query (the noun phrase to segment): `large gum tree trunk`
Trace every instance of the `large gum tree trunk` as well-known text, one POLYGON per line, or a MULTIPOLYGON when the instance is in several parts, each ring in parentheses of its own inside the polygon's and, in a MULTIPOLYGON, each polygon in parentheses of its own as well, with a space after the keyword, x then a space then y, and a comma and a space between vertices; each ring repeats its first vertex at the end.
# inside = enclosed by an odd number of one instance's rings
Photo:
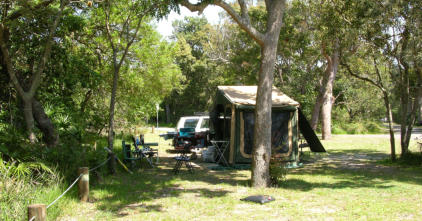
POLYGON ((24 106, 23 109, 26 126, 27 132, 31 143, 35 143, 36 141, 36 137, 34 131, 35 123, 33 115, 32 104, 32 98, 26 98, 28 99, 23 99, 24 106))
POLYGON ((323 95, 324 93, 323 88, 321 85, 320 88, 314 107, 312 113, 312 115, 310 124, 312 129, 315 130, 316 130, 319 118, 321 108, 323 101, 323 95))
POLYGON ((326 58, 327 62, 327 67, 326 67, 318 97, 314 107, 311 122, 311 126, 315 129, 318 121, 319 109, 321 114, 322 136, 322 140, 327 140, 331 138, 331 117, 332 107, 334 102, 333 91, 333 86, 339 63, 339 40, 337 39, 334 43, 334 48, 332 54, 328 55, 326 51, 325 46, 322 47, 322 55, 326 58))
POLYGON ((269 44, 261 49, 262 58, 261 63, 257 93, 255 113, 254 144, 252 166, 252 186, 268 186, 270 181, 268 178, 269 176, 269 166, 271 155, 271 129, 272 121, 271 123, 272 95, 272 87, 274 67, 277 45, 269 44))
POLYGON ((32 104, 32 112, 38 128, 40 129, 43 134, 43 138, 48 147, 54 147, 58 144, 59 140, 59 136, 57 132, 54 127, 53 123, 47 115, 44 110, 40 102, 35 99, 33 99, 32 104))
POLYGON ((329 68, 326 73, 328 78, 325 91, 326 92, 323 97, 323 101, 321 109, 321 113, 322 133, 322 138, 323 140, 330 139, 331 137, 331 119, 332 107, 334 102, 333 91, 333 86, 338 67, 339 61, 338 51, 336 51, 332 56, 332 61, 329 68))

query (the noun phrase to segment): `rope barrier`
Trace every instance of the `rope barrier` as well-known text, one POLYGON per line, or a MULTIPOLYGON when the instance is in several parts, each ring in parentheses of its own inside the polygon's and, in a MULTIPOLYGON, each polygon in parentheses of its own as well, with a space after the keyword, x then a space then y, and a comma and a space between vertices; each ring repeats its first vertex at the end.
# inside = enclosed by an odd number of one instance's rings
MULTIPOLYGON (((76 183, 83 175, 84 174, 80 174, 73 182, 63 193, 47 206, 46 207, 47 210, 50 207, 66 194, 76 183)), ((97 166, 93 168, 88 170, 90 172, 95 170, 105 165, 111 158, 111 156, 103 162, 97 166)), ((36 217, 37 216, 33 216, 29 221, 33 221, 36 217)), ((116 157, 119 162, 121 163, 119 159, 116 157)), ((106 150, 108 150, 107 147, 106 150)), ((132 172, 130 171, 129 171, 127 172, 132 172)))
POLYGON ((102 163, 98 165, 98 166, 93 168, 89 170, 89 172, 93 171, 101 167, 102 166, 103 166, 112 158, 110 157, 102 163))
MULTIPOLYGON (((78 178, 76 178, 76 179, 62 194, 46 207, 47 209, 51 206, 57 201, 65 195, 76 183, 82 176, 84 174, 80 174, 78 178)), ((99 168, 102 166, 103 166, 112 158, 110 157, 102 163, 95 167, 89 170, 90 172, 99 168)), ((30 219, 30 221, 31 221, 36 218, 35 216, 30 219)))
POLYGON ((56 199, 46 207, 47 209, 52 205, 59 199, 65 195, 76 183, 82 176, 84 174, 80 174, 78 178, 67 188, 69 189, 67 189, 56 199))

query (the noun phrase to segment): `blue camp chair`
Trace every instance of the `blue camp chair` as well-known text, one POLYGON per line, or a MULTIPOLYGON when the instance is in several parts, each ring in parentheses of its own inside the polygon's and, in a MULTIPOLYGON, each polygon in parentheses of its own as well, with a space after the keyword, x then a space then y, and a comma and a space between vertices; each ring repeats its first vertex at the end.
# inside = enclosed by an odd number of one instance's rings
POLYGON ((179 131, 179 137, 184 138, 193 138, 195 134, 195 128, 180 128, 179 131))

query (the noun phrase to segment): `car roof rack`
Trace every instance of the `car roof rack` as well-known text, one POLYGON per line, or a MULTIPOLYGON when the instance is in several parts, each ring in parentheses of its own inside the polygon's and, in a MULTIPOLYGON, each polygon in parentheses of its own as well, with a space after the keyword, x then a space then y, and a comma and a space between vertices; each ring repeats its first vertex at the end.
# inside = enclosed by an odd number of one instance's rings
POLYGON ((194 116, 209 116, 209 112, 194 112, 194 116))

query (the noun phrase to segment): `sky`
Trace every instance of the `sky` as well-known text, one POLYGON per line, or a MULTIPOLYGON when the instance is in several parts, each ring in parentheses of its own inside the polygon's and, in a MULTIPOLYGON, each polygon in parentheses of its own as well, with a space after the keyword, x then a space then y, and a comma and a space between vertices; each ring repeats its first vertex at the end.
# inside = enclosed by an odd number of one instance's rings
MULTIPOLYGON (((191 12, 185 7, 181 6, 180 9, 180 14, 176 14, 178 13, 172 11, 169 15, 167 19, 162 20, 157 23, 157 27, 158 31, 163 37, 168 39, 169 36, 172 35, 173 28, 172 27, 172 22, 176 20, 181 20, 186 16, 200 17, 197 12, 191 12)), ((207 19, 210 24, 218 24, 219 18, 219 13, 223 11, 220 7, 214 6, 209 6, 204 10, 203 14, 207 19)))

